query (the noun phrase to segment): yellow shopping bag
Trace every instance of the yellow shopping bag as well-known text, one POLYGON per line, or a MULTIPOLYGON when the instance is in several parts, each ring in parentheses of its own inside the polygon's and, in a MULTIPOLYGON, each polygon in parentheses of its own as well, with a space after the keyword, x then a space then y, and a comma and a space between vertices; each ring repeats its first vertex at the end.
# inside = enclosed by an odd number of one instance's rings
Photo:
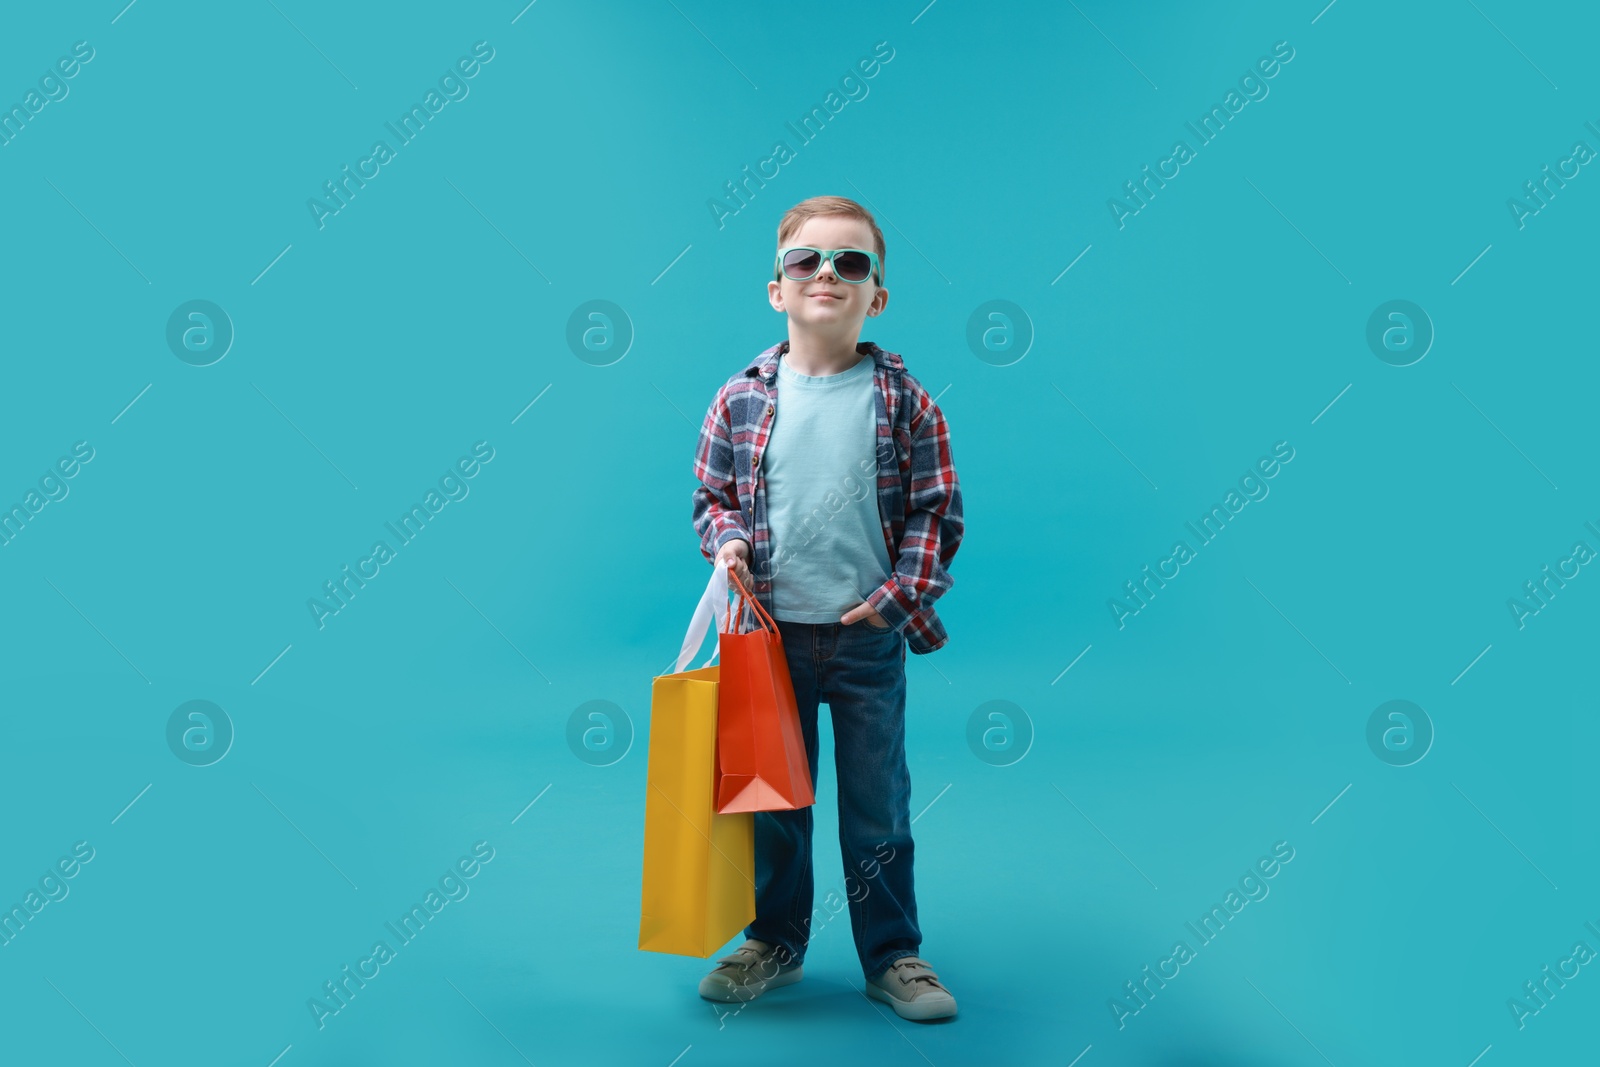
POLYGON ((715 810, 718 685, 719 666, 710 665, 686 671, 714 617, 727 618, 726 567, 718 565, 694 616, 674 673, 653 678, 649 735, 639 949, 708 958, 755 919, 753 812, 718 814, 715 810))

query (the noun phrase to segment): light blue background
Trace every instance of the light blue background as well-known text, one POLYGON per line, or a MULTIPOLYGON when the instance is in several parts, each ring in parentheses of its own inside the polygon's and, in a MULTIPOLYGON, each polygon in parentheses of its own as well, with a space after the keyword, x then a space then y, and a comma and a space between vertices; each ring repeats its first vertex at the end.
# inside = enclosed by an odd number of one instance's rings
MULTIPOLYGON (((1594 816, 1596 596, 1588 567, 1520 631, 1505 603, 1600 521, 1594 454, 1594 237, 1600 181, 1587 167, 1520 230, 1505 203, 1600 121, 1592 12, 1568 2, 1526 18, 1505 1, 1227 5, 574 3, 352 6, 111 2, 9 10, 0 43, 0 101, 15 102, 80 39, 96 56, 0 155, 6 221, 0 502, 15 502, 80 439, 96 456, 0 555, 6 686, 0 903, 15 902, 79 839, 97 854, 0 955, 5 1060, 82 1064, 797 1063, 1280 1065, 1546 1064, 1594 1058, 1600 977, 1590 965, 1519 1031, 1505 1003, 1600 922, 1594 816), (802 981, 723 1021, 694 991, 709 962, 636 950, 649 682, 669 664, 707 572, 689 522, 696 429, 717 385, 785 332, 764 298, 778 218, 796 200, 831 192, 868 202, 887 236, 888 311, 865 330, 942 398, 965 495, 967 530, 941 610, 950 646, 910 662, 908 723, 924 953, 961 1001, 954 1022, 916 1027, 866 999, 844 916, 818 931, 802 981), (480 439, 496 450, 469 490, 320 631, 305 604, 480 439), (1269 489, 1120 631, 1106 604, 1281 439, 1296 451, 1269 489), (1107 1004, 1279 840, 1297 850, 1270 888, 1120 1031, 1107 1004), (496 858, 320 1032, 305 1004, 480 839, 496 858), (495 59, 322 230, 305 204, 481 39, 495 59), (1295 59, 1122 230, 1105 205, 1281 40, 1295 59), (895 50, 868 88, 719 230, 707 205, 882 40, 895 50), (224 760, 196 769, 167 749, 167 717, 192 698, 222 705, 238 733, 224 760), (238 333, 224 360, 194 368, 166 348, 167 317, 192 298, 220 304, 238 333), (1394 368, 1366 347, 1367 317, 1392 298, 1420 304, 1438 333, 1424 360, 1394 368), (1421 763, 1397 769, 1367 748, 1366 719, 1391 698, 1425 708, 1437 737, 1421 763), (636 733, 624 758, 596 768, 568 749, 567 718, 590 699, 618 704, 636 733), (1021 762, 996 768, 967 748, 968 717, 992 699, 1018 704, 1035 737, 1021 762), (1023 307, 1034 335, 1025 359, 995 367, 967 347, 968 317, 995 298, 1023 307), (620 305, 637 335, 620 361, 580 360, 565 341, 569 315, 590 299, 620 305)), ((818 782, 818 893, 841 888, 831 762, 818 782)))

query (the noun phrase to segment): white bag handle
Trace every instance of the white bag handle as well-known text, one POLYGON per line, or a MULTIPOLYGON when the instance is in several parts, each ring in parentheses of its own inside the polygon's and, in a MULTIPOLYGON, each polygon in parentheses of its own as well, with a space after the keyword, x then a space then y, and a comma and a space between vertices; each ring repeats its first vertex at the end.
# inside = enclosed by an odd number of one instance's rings
MULTIPOLYGON (((716 563, 710 579, 691 620, 678 656, 674 673, 680 673, 688 668, 701 645, 714 617, 719 634, 726 627, 729 611, 727 565, 726 559, 719 559, 716 563)), ((720 651, 719 640, 711 655, 701 666, 709 667, 720 651)))

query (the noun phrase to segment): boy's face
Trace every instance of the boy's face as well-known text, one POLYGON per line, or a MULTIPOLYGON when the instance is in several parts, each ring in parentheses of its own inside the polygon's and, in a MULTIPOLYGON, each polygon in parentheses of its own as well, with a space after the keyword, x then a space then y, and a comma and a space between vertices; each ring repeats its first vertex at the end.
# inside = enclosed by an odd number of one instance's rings
MULTIPOLYGON (((768 283, 769 301, 775 310, 787 313, 791 326, 798 325, 813 333, 852 340, 858 337, 865 317, 876 316, 882 312, 888 301, 888 291, 871 280, 857 284, 840 281, 832 272, 832 263, 825 261, 815 276, 808 281, 793 281, 786 276, 768 283)), ((806 246, 823 249, 855 248, 876 251, 871 232, 863 221, 845 216, 816 216, 807 220, 795 234, 783 242, 782 247, 806 246)))

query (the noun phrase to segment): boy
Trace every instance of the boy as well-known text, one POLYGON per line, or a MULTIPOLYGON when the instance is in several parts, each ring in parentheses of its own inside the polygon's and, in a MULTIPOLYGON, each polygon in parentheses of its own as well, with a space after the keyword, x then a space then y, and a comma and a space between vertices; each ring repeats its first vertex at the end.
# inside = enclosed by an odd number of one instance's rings
MULTIPOLYGON (((795 692, 812 778, 816 781, 818 702, 828 703, 834 728, 840 834, 851 923, 868 995, 889 1003, 901 1017, 920 1021, 955 1015, 956 1001, 920 956, 904 732, 906 652, 930 653, 948 642, 932 603, 954 583, 947 570, 964 532, 961 498, 943 414, 896 354, 858 340, 864 319, 884 311, 883 237, 870 212, 847 198, 818 196, 795 205, 781 219, 770 304, 788 317, 788 340, 765 350, 720 388, 704 419, 696 454, 693 523, 708 561, 725 560, 777 622, 795 692)), ((700 982, 699 992, 709 1000, 741 1002, 800 979, 813 916, 812 811, 755 812, 756 915, 743 944, 700 982)))

